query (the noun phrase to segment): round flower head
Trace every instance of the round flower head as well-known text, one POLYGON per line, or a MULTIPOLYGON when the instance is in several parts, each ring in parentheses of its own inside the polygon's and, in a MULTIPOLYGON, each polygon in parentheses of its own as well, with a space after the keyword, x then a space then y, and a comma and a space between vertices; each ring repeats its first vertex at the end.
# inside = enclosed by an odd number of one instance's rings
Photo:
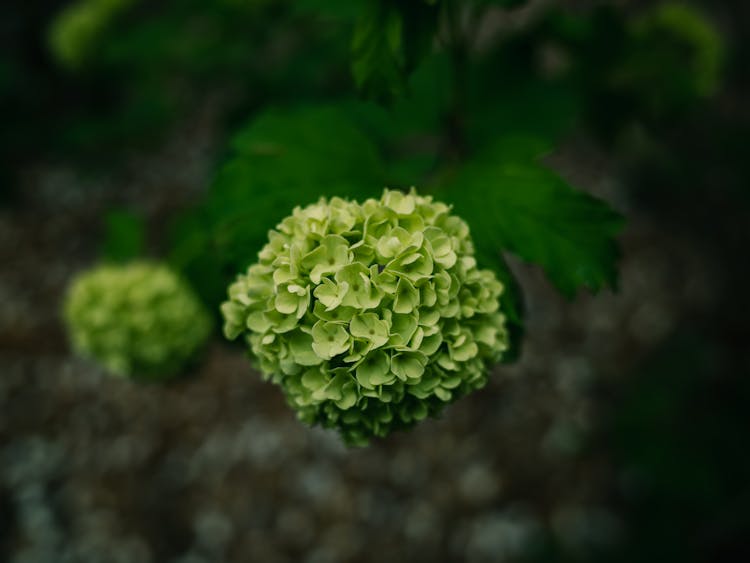
POLYGON ((49 40, 52 53, 61 64, 72 70, 76 70, 83 66, 95 52, 101 40, 111 28, 118 17, 136 2, 136 0, 78 0, 67 4, 52 22, 49 32, 49 40))
POLYGON ((660 113, 670 110, 686 108, 698 101, 715 94, 720 87, 725 56, 725 47, 721 34, 702 13, 686 3, 667 2, 656 4, 629 24, 629 33, 632 46, 622 64, 613 66, 612 85, 625 92, 635 96, 651 110, 660 113))
POLYGON ((365 444, 373 436, 383 436, 436 413, 443 405, 487 383, 487 364, 497 361, 508 344, 504 317, 499 310, 499 297, 504 288, 491 271, 478 269, 467 225, 443 204, 417 194, 386 190, 380 200, 370 199, 361 204, 335 198, 297 209, 269 233, 269 241, 259 254, 259 260, 229 287, 229 300, 222 305, 225 335, 232 340, 244 333, 264 376, 280 386, 302 420, 338 428, 348 444, 365 444))
POLYGON ((65 300, 64 314, 73 347, 83 356, 94 358, 116 375, 161 378, 173 375, 191 359, 210 334, 211 320, 208 313, 188 286, 164 265, 139 262, 126 265, 102 265, 79 275, 71 285, 65 300))

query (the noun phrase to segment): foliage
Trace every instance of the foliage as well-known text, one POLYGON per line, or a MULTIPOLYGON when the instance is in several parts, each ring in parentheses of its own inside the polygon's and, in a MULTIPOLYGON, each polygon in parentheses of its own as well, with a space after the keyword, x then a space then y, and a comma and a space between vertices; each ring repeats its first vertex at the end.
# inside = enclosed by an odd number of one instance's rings
POLYGON ((611 5, 602 5, 584 17, 575 16, 563 10, 552 13, 537 30, 539 34, 560 47, 569 64, 567 73, 579 92, 588 126, 596 131, 604 141, 616 140, 621 132, 636 122, 642 127, 668 126, 700 109, 710 97, 719 92, 723 78, 727 48, 717 26, 698 8, 685 3, 665 2, 648 6, 629 15, 611 5))
POLYGON ((352 46, 352 70, 356 85, 367 94, 382 100, 391 100, 405 92, 408 74, 413 71, 417 64, 430 50, 437 23, 440 3, 435 0, 367 0, 355 28, 352 46))
POLYGON ((457 174, 447 187, 450 194, 454 194, 455 207, 458 212, 470 217, 473 231, 477 241, 480 255, 490 264, 500 249, 508 250, 529 261, 541 265, 550 279, 563 294, 572 298, 580 287, 585 287, 593 291, 615 286, 617 275, 616 261, 618 253, 614 238, 622 226, 622 218, 603 202, 573 189, 555 174, 538 163, 543 147, 537 141, 512 137, 499 140, 457 174))
POLYGON ((503 287, 490 271, 477 269, 468 226, 443 204, 418 195, 386 190, 380 200, 369 199, 360 204, 334 197, 296 210, 269 233, 269 240, 252 266, 229 287, 229 300, 222 305, 225 335, 231 340, 244 333, 265 377, 283 388, 290 404, 304 421, 338 428, 348 444, 365 444, 373 436, 383 436, 438 412, 444 404, 485 385, 487 364, 498 360, 507 346, 504 314, 498 311, 503 287))
MULTIPOLYGON (((374 194, 373 185, 394 185, 390 178, 404 177, 399 159, 385 159, 357 122, 367 123, 366 115, 372 108, 352 105, 349 112, 328 107, 306 107, 284 111, 274 110, 257 118, 233 140, 234 153, 218 175, 206 203, 182 220, 176 231, 171 263, 192 278, 207 303, 215 305, 232 275, 247 268, 262 245, 268 230, 279 222, 290 202, 305 205, 322 195, 361 198, 374 194)), ((556 286, 570 297, 582 286, 594 291, 615 285, 617 249, 614 239, 622 220, 602 202, 568 187, 557 175, 540 165, 537 159, 544 146, 539 140, 517 138, 498 139, 483 152, 449 175, 435 189, 441 198, 451 203, 468 222, 474 234, 480 264, 494 269, 510 290, 502 296, 512 329, 512 357, 518 351, 523 309, 521 292, 500 252, 509 251, 543 266, 556 286)), ((376 112, 381 128, 388 129, 388 115, 376 112)))
POLYGON ((54 21, 49 34, 50 47, 61 64, 73 70, 79 69, 100 45, 105 35, 115 22, 116 18, 133 4, 136 0, 80 0, 65 7, 65 8, 54 21))
MULTIPOLYGON (((581 116, 586 82, 573 70, 550 75, 540 71, 537 52, 552 33, 565 48, 577 49, 591 40, 591 22, 582 17, 577 28, 553 12, 538 23, 531 23, 528 34, 512 35, 480 51, 472 42, 485 11, 517 10, 519 2, 457 2, 453 0, 360 0, 349 3, 306 0, 292 6, 286 2, 223 2, 199 19, 192 3, 167 3, 159 7, 142 6, 92 54, 88 68, 113 69, 133 78, 133 102, 141 92, 149 105, 130 105, 156 124, 161 108, 177 109, 185 98, 172 96, 174 84, 229 82, 247 72, 247 80, 268 95, 278 87, 279 96, 234 129, 230 150, 204 199, 173 223, 169 264, 191 281, 204 302, 215 309, 231 280, 255 261, 273 229, 294 205, 305 206, 323 197, 363 201, 385 186, 401 190, 417 184, 452 206, 471 228, 479 267, 491 268, 504 289, 496 295, 503 313, 507 346, 502 359, 511 362, 520 352, 524 310, 522 291, 503 255, 508 252, 542 267, 553 284, 568 298, 584 288, 594 292, 616 286, 617 236, 623 219, 602 201, 576 190, 539 162, 581 116), (291 49, 293 66, 258 64, 262 57, 247 47, 272 40, 269 31, 246 23, 259 13, 280 22, 279 30, 293 29, 303 41, 316 39, 329 50, 325 62, 311 58, 311 49, 291 49), (337 78, 321 89, 313 74, 327 68, 337 78), (365 96, 386 104, 351 99, 348 92, 353 85, 365 96), (346 62, 351 65, 351 83, 342 82, 338 73, 346 62), (294 94, 288 91, 283 73, 294 74, 294 94), (345 35, 351 33, 347 60, 345 35), (139 9, 156 17, 141 18, 139 9)), ((121 245, 108 243, 106 252, 119 259, 132 257, 139 243, 136 224, 122 216, 110 223, 111 240, 126 239, 121 245)), ((407 421, 379 423, 377 429, 360 420, 347 432, 353 442, 384 432, 407 421)), ((317 405, 303 416, 341 426, 335 407, 317 405)), ((273 379, 300 375, 287 374, 261 357, 262 368, 273 379)), ((296 402, 302 391, 283 384, 296 408, 313 408, 296 402)), ((622 44, 636 41, 623 30, 622 44)), ((263 95, 245 103, 261 103, 263 95)), ((311 303, 318 300, 313 286, 311 303)))
MULTIPOLYGON (((617 233, 624 221, 604 203, 568 185, 540 161, 572 131, 606 141, 614 167, 622 162, 625 134, 632 177, 626 182, 629 205, 653 207, 671 235, 700 237, 725 288, 710 314, 690 314, 703 332, 673 347, 626 379, 631 390, 613 412, 614 434, 604 437, 624 471, 617 512, 628 517, 627 541, 605 556, 575 551, 571 560, 721 560, 745 546, 748 456, 738 436, 749 391, 742 367, 747 365, 742 308, 748 277, 744 263, 746 219, 737 209, 748 199, 747 114, 742 105, 748 86, 747 2, 529 2, 525 0, 166 0, 157 3, 131 0, 8 0, 0 39, 1 197, 4 201, 15 174, 41 155, 44 164, 74 155, 92 170, 111 168, 133 143, 140 147, 179 118, 198 115, 222 148, 224 133, 234 139, 206 196, 175 223, 168 257, 215 312, 229 283, 255 261, 271 230, 296 205, 314 204, 320 196, 365 199, 385 187, 406 188, 415 185, 445 203, 469 225, 479 268, 491 268, 503 287, 499 300, 508 345, 500 361, 513 361, 519 354, 524 318, 522 289, 505 259, 508 253, 540 266, 554 285, 567 296, 616 286, 617 233), (706 99, 722 93, 727 77, 736 87, 706 111, 706 99), (383 105, 351 99, 355 90, 383 105), (710 19, 711 12, 721 16, 721 30, 710 19)), ((162 314, 162 303, 113 310, 115 301, 133 295, 120 289, 129 277, 110 275, 77 311, 67 313, 72 339, 115 370, 135 360, 142 348, 114 345, 134 319, 162 314)), ((123 211, 108 215, 101 252, 108 261, 124 262, 143 254, 146 241, 141 219, 123 211)), ((347 404, 354 390, 321 372, 298 381, 292 400, 347 404)), ((349 439, 380 433, 403 422, 399 412, 391 421, 365 417, 349 439)), ((362 403, 373 390, 357 382, 355 395, 362 403)), ((161 329, 143 347, 166 345, 161 329)), ((428 406, 443 404, 437 393, 458 392, 438 386, 428 406)), ((270 379, 295 377, 274 369, 270 379)), ((175 198, 173 210, 186 205, 186 198, 175 198)), ((194 322, 178 338, 193 334, 194 322)), ((563 552, 549 561, 567 560, 563 552)))
POLYGON ((166 267, 157 263, 134 262, 126 265, 101 265, 80 274, 72 282, 65 299, 64 314, 71 341, 76 351, 84 356, 94 358, 114 374, 159 380, 173 375, 194 357, 211 332, 210 318, 187 284, 166 267))
MULTIPOLYGON (((63 9, 50 24, 48 35, 52 56, 63 68, 74 73, 78 83, 97 85, 97 99, 64 120, 59 133, 59 143, 69 150, 95 150, 104 143, 124 145, 152 138, 196 107, 220 95, 238 106, 244 106, 293 76, 299 77, 311 67, 284 59, 289 55, 279 53, 273 61, 267 60, 268 44, 281 34, 297 33, 302 37, 306 32, 290 14, 288 3, 269 0, 201 2, 197 0, 169 0, 157 3, 148 3, 135 0, 80 0, 63 9)), ((319 71, 326 61, 322 58, 315 65, 319 71)), ((323 56, 329 55, 329 51, 321 50, 323 56)))
POLYGON ((656 6, 632 22, 628 31, 633 45, 620 65, 613 71, 610 79, 613 87, 632 93, 650 111, 660 113, 684 106, 714 94, 719 87, 724 55, 723 43, 718 31, 703 18, 695 9, 683 4, 667 3, 656 6), (670 70, 665 77, 665 68, 670 70))
POLYGON ((207 199, 198 209, 181 219, 174 229, 175 242, 170 259, 174 266, 188 274, 207 303, 215 307, 222 300, 228 280, 251 263, 267 238, 267 234, 288 212, 290 204, 302 205, 316 201, 322 194, 364 198, 373 194, 385 182, 384 165, 376 147, 344 113, 332 107, 303 107, 293 109, 273 110, 259 116, 237 134, 232 143, 233 153, 217 175, 207 199))
POLYGON ((105 260, 115 262, 124 262, 135 259, 143 253, 145 246, 145 227, 143 219, 134 213, 120 209, 109 211, 105 218, 105 234, 101 254, 105 260))

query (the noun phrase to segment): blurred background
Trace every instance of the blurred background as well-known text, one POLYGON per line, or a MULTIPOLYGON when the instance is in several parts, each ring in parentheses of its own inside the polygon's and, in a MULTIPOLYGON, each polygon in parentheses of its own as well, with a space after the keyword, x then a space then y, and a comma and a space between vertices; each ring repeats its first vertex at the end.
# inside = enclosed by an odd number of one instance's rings
POLYGON ((628 561, 733 562, 750 560, 750 416, 750 348, 748 344, 750 185, 750 6, 747 2, 451 1, 452 19, 437 20, 423 42, 420 29, 436 15, 430 2, 411 0, 400 4, 409 40, 396 55, 389 48, 391 2, 330 0, 5 0, 0 11, 0 560, 12 562, 180 562, 494 561, 505 562, 628 561), (229 281, 255 254, 267 230, 295 206, 341 190, 378 195, 383 186, 446 189, 490 137, 509 134, 539 137, 552 146, 543 162, 573 186, 603 199, 625 216, 617 289, 565 299, 536 266, 507 257, 525 295, 525 336, 518 362, 497 367, 487 388, 448 407, 441 418, 359 449, 345 449, 335 433, 302 426, 274 387, 252 370, 243 348, 222 341, 217 307, 229 281), (123 261, 142 256, 165 260, 188 280, 215 316, 216 332, 204 355, 168 384, 143 383, 115 377, 71 352, 60 313, 64 291, 75 274, 102 260, 123 261))

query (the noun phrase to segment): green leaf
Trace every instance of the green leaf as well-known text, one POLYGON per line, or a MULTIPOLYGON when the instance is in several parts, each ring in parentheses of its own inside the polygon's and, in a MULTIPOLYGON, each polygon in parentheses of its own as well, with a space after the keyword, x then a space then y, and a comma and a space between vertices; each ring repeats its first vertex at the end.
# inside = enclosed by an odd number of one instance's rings
POLYGON ((369 132, 380 140, 387 142, 403 142, 405 138, 433 136, 437 134, 450 107, 450 85, 451 73, 449 57, 443 52, 428 56, 409 78, 405 95, 386 107, 370 101, 361 99, 344 101, 347 112, 351 115, 369 132))
POLYGON ((359 89, 377 99, 390 99, 401 94, 404 89, 404 66, 402 38, 403 19, 397 9, 384 2, 371 1, 358 21, 354 33, 352 45, 352 71, 356 85, 359 89))
POLYGON ((381 101, 390 101, 403 95, 407 89, 408 76, 431 48, 437 25, 438 8, 434 3, 421 0, 370 0, 364 7, 355 27, 352 45, 352 71, 357 87, 367 95, 381 101))
POLYGON ((572 188, 556 174, 539 163, 538 158, 546 147, 534 139, 504 138, 465 166, 450 183, 448 192, 440 196, 453 201, 456 213, 468 220, 481 257, 486 259, 502 250, 513 252, 525 260, 541 265, 549 278, 564 295, 571 298, 581 286, 594 291, 607 287, 616 287, 618 248, 615 237, 623 225, 623 218, 602 201, 572 188))
POLYGON ((499 64, 493 67, 490 61, 480 68, 477 74, 470 112, 467 119, 467 129, 472 141, 478 144, 492 142, 500 130, 504 136, 513 135, 531 135, 552 140, 556 140, 563 136, 578 119, 581 109, 581 99, 573 87, 566 81, 541 79, 499 64))
MULTIPOLYGON (((285 110, 270 110, 260 115, 239 131, 232 143, 232 153, 214 181, 205 203, 180 222, 191 227, 178 230, 172 249, 173 263, 189 275, 221 264, 219 271, 227 281, 255 260, 258 252, 267 239, 267 233, 296 206, 309 204, 324 196, 339 196, 360 199, 379 194, 385 184, 384 165, 376 147, 342 112, 327 106, 314 106, 285 110)), ((210 303, 222 299, 216 292, 216 280, 207 278, 204 292, 198 282, 199 290, 210 303)))
POLYGON ((102 254, 105 260, 117 262, 124 262, 139 257, 143 251, 145 236, 145 224, 143 218, 126 210, 115 210, 108 213, 105 218, 105 230, 102 254))
POLYGON ((296 205, 305 205, 325 196, 363 197, 376 194, 382 187, 384 178, 383 165, 376 148, 343 114, 329 107, 309 107, 283 111, 272 110, 262 114, 236 136, 232 143, 234 154, 218 174, 209 197, 208 211, 218 228, 215 233, 220 243, 238 251, 249 260, 266 240, 268 231, 296 205))
POLYGON ((179 217, 170 225, 169 232, 171 246, 167 261, 173 269, 180 272, 189 280, 205 304, 213 308, 226 296, 227 280, 236 273, 221 258, 211 232, 211 222, 203 208, 199 208, 179 217))
POLYGON ((359 124, 363 131, 383 147, 383 152, 393 158, 388 159, 387 186, 406 188, 423 185, 425 177, 434 170, 439 159, 440 132, 450 105, 450 61, 445 53, 436 53, 426 58, 409 78, 407 93, 386 107, 369 100, 348 100, 339 105, 359 124))

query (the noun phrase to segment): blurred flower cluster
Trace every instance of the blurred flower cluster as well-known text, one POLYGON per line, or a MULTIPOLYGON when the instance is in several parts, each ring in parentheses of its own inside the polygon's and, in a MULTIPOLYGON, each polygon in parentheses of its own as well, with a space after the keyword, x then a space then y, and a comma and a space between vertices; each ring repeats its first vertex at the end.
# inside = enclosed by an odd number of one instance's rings
POLYGON ((135 262, 127 265, 103 265, 81 274, 74 280, 66 297, 64 312, 73 346, 83 355, 94 358, 115 374, 161 378, 174 374, 192 358, 211 332, 211 321, 209 315, 187 284, 165 266, 144 262, 135 262))
POLYGON ((725 48, 723 40, 717 29, 695 9, 680 3, 666 3, 656 5, 628 24, 630 48, 610 75, 611 85, 643 105, 643 109, 657 115, 687 108, 716 93, 720 88, 725 55, 725 48))
POLYGON ((64 67, 75 70, 83 66, 87 60, 96 50, 97 44, 113 24, 120 14, 134 4, 135 0, 81 0, 67 5, 54 21, 49 33, 49 40, 52 51, 57 59, 64 67))

